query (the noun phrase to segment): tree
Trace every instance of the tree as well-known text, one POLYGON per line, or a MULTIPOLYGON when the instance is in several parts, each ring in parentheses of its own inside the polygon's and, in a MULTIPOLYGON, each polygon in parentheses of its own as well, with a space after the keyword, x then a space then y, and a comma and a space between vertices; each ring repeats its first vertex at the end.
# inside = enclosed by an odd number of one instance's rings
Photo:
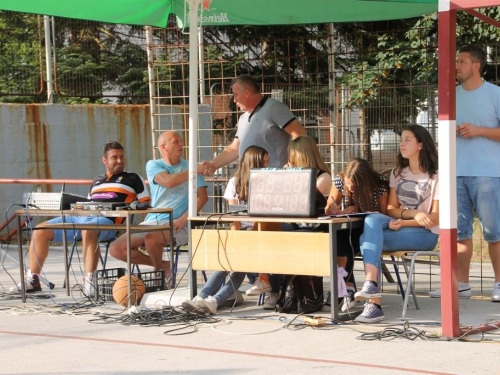
POLYGON ((43 79, 42 72, 43 60, 42 62, 41 36, 39 32, 40 16, 29 15, 11 12, 0 11, 0 102, 21 102, 28 103, 44 101, 44 97, 40 95, 43 89, 42 80, 43 79))

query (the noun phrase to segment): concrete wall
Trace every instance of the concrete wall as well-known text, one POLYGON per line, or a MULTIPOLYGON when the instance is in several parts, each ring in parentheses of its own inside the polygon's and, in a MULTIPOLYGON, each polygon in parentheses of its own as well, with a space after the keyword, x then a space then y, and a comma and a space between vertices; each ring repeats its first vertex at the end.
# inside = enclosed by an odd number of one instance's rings
MULTIPOLYGON (((23 179, 27 178, 54 179, 90 179, 105 171, 101 160, 103 143, 114 140, 120 142, 124 147, 127 160, 127 170, 136 172, 146 178, 145 165, 153 154, 149 106, 139 105, 110 106, 106 105, 34 105, 0 104, 0 178, 23 179)), ((35 185, 0 184, 0 214, 5 218, 5 212, 12 203, 22 203, 22 193, 37 189, 35 185)), ((168 110, 173 116, 163 117, 161 123, 161 129, 185 130, 188 126, 184 108, 173 107, 168 110)), ((200 108, 200 128, 211 129, 211 119, 206 108, 200 108)), ((67 185, 65 191, 87 195, 89 186, 67 185)), ((211 146, 210 132, 205 131, 204 136, 199 139, 200 145, 211 146)), ((43 192, 60 191, 61 185, 41 185, 43 192)), ((211 154, 207 148, 208 154, 199 156, 206 158, 211 154)), ((182 133, 187 144, 187 132, 182 133)))

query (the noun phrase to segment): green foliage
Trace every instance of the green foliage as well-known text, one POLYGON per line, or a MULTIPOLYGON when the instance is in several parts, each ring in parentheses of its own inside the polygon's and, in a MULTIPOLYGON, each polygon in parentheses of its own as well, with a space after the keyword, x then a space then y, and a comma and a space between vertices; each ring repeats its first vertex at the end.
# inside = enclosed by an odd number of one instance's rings
POLYGON ((0 101, 5 102, 36 102, 38 98, 34 96, 29 98, 16 98, 15 94, 35 95, 41 92, 41 85, 40 66, 43 62, 40 61, 40 41, 38 31, 39 18, 37 16, 8 12, 4 12, 0 11, 0 101))

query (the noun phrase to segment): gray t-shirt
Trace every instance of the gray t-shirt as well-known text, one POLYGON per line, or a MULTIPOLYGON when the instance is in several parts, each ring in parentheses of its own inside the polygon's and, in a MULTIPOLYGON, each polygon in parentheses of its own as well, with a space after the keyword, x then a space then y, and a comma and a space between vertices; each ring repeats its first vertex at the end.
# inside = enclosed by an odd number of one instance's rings
POLYGON ((237 125, 238 129, 236 135, 240 143, 239 150, 239 156, 241 157, 247 148, 254 145, 262 147, 269 153, 269 167, 283 167, 288 161, 288 156, 287 147, 291 136, 284 130, 285 126, 296 118, 285 104, 274 99, 264 97, 252 113, 245 112, 240 118, 237 125))

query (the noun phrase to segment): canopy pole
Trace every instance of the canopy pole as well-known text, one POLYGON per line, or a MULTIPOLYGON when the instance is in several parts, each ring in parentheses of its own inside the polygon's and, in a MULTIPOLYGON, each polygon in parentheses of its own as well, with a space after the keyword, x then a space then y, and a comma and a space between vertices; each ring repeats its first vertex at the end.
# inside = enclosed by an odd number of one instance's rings
POLYGON ((156 103, 155 93, 156 91, 156 87, 154 75, 154 62, 153 39, 153 28, 148 26, 145 27, 146 35, 147 51, 148 73, 149 85, 150 107, 151 134, 152 136, 152 158, 156 159, 157 154, 155 151, 155 145, 157 148, 157 137, 158 137, 160 128, 159 123, 159 118, 156 103))
POLYGON ((189 7, 189 191, 189 201, 188 216, 192 217, 197 215, 197 166, 198 158, 197 154, 198 144, 198 68, 199 61, 198 54, 198 10, 202 0, 187 0, 189 7))
POLYGON ((53 89, 54 83, 53 77, 52 60, 51 37, 50 17, 45 15, 44 18, 45 55, 46 59, 46 69, 47 91, 47 103, 53 104, 54 100, 54 93, 53 89))
POLYGON ((458 284, 457 279, 458 266, 457 255, 457 204, 456 181, 456 94, 454 74, 455 66, 456 42, 456 10, 450 10, 450 0, 440 0, 438 18, 438 95, 439 149, 439 173, 440 207, 439 211, 440 233, 441 302, 442 334, 446 336, 457 337, 461 334, 459 324, 458 284))
POLYGON ((199 45, 198 49, 199 63, 199 90, 200 88, 199 103, 202 104, 206 104, 205 86, 204 61, 204 28, 199 26, 198 31, 198 41, 199 45))

